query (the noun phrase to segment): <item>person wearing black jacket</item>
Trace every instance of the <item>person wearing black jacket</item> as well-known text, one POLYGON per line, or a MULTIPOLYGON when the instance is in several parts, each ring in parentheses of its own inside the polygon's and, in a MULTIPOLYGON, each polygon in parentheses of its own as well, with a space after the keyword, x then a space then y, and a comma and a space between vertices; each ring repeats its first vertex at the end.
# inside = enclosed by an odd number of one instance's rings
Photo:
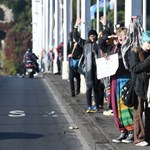
POLYGON ((77 19, 75 25, 74 31, 73 33, 73 37, 78 44, 83 48, 84 61, 85 65, 85 76, 84 74, 86 85, 86 93, 87 107, 88 107, 86 111, 88 113, 92 112, 96 112, 100 109, 99 104, 100 104, 99 101, 101 101, 100 94, 99 86, 100 84, 100 80, 97 79, 96 61, 94 60, 98 57, 98 53, 99 47, 98 49, 98 44, 96 43, 98 34, 97 33, 95 30, 90 30, 88 33, 88 40, 83 39, 81 38, 79 33, 77 30, 78 25, 80 25, 81 21, 81 19, 77 19), (94 108, 92 108, 92 89, 93 91, 95 104, 94 108))
POLYGON ((77 68, 73 68, 71 65, 71 61, 72 57, 74 59, 79 59, 81 55, 83 50, 82 49, 78 44, 73 41, 72 32, 70 34, 70 38, 68 42, 67 49, 67 53, 69 60, 69 79, 71 91, 71 96, 74 97, 74 96, 79 94, 80 92, 80 75, 77 71, 77 68), (76 88, 75 85, 75 80, 73 79, 76 79, 76 88), (73 48, 75 48, 74 50, 73 52, 73 48))
POLYGON ((148 108, 147 93, 148 86, 148 82, 150 77, 150 31, 146 31, 148 32, 143 32, 141 38, 142 45, 143 46, 134 48, 131 52, 129 60, 130 69, 132 74, 132 77, 135 82, 134 86, 135 92, 138 98, 138 102, 136 106, 134 108, 134 142, 136 146, 148 146, 146 145, 150 144, 150 133, 149 129, 150 125, 150 108, 148 108), (142 119, 143 113, 145 110, 145 125, 144 127, 143 117, 142 119))
MULTIPOLYGON (((126 106, 122 103, 122 97, 121 99, 122 93, 121 95, 122 88, 127 81, 131 78, 131 74, 129 70, 125 69, 122 56, 121 49, 123 43, 126 39, 127 28, 123 27, 119 28, 116 33, 117 34, 117 38, 112 36, 113 40, 113 44, 109 44, 108 41, 109 41, 108 37, 110 33, 110 29, 109 28, 105 26, 105 28, 103 32, 103 35, 99 42, 100 49, 105 53, 107 53, 107 58, 109 58, 109 55, 114 54, 118 54, 118 61, 119 65, 117 70, 115 74, 111 76, 110 77, 110 90, 111 106, 113 110, 114 117, 115 123, 120 132, 120 135, 116 138, 112 139, 112 142, 118 143, 122 142, 125 143, 129 143, 133 142, 134 135, 133 118, 133 108, 130 108, 126 106)), ((101 18, 101 22, 104 26, 104 18, 101 18)))

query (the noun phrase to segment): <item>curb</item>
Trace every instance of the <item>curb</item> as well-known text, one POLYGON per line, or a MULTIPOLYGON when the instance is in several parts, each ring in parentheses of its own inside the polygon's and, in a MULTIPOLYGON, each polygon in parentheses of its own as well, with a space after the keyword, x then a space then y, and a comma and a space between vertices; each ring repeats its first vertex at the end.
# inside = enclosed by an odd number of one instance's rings
MULTIPOLYGON (((70 97, 69 93, 67 91, 69 90, 64 89, 66 90, 66 93, 62 93, 59 89, 63 86, 59 86, 59 88, 58 87, 57 83, 59 82, 55 81, 47 75, 45 75, 45 79, 52 88, 55 93, 56 94, 58 98, 62 99, 62 102, 66 109, 69 114, 73 120, 79 128, 81 132, 81 133, 84 137, 91 148, 93 150, 101 149, 102 148, 104 150, 116 150, 109 142, 108 140, 99 129, 95 125, 88 116, 78 104, 76 104, 74 98, 70 97), (100 146, 101 148, 98 147, 100 146)), ((64 87, 66 88, 68 89, 68 87, 64 87)), ((53 76, 52 74, 51 76, 53 76)), ((60 82, 58 83, 60 84, 60 82)))

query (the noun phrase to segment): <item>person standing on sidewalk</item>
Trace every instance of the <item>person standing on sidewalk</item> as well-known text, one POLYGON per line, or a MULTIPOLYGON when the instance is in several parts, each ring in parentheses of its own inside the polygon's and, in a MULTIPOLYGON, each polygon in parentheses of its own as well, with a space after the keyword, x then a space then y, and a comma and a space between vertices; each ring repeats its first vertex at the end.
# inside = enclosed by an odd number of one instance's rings
POLYGON ((48 61, 48 71, 50 71, 50 73, 53 73, 53 66, 54 54, 53 49, 54 48, 50 49, 47 55, 48 61))
POLYGON ((131 108, 124 105, 122 101, 122 93, 121 93, 123 85, 131 78, 131 72, 130 74, 129 70, 125 69, 123 62, 121 51, 121 47, 126 38, 127 28, 123 27, 119 28, 117 31, 118 43, 116 44, 111 44, 109 45, 107 44, 109 32, 109 28, 106 27, 103 16, 102 18, 101 16, 101 22, 105 28, 103 36, 99 42, 100 49, 104 51, 104 53, 113 54, 118 54, 119 60, 119 66, 115 74, 110 77, 110 82, 111 86, 110 88, 111 92, 110 93, 111 101, 111 105, 113 110, 115 123, 120 132, 120 135, 116 138, 115 138, 111 141, 117 143, 123 142, 124 143, 129 143, 133 142, 134 135, 133 118, 133 111, 134 111, 132 107, 131 108))
POLYGON ((81 21, 81 19, 77 19, 75 25, 73 37, 78 44, 83 48, 83 52, 85 65, 85 73, 86 91, 86 96, 87 104, 88 108, 86 112, 88 113, 93 112, 95 112, 99 110, 99 103, 100 97, 99 82, 100 82, 97 78, 96 67, 96 63, 95 58, 99 57, 98 56, 98 44, 96 43, 98 35, 96 31, 94 30, 90 30, 88 33, 88 40, 82 39, 80 36, 79 32, 77 31, 77 27, 80 25, 81 21), (95 106, 96 107, 92 108, 92 89, 94 93, 95 106))
POLYGON ((83 49, 81 47, 80 48, 78 44, 73 41, 72 32, 70 34, 70 38, 68 42, 67 50, 67 54, 69 59, 69 79, 71 91, 71 96, 74 97, 76 96, 74 95, 79 95, 80 91, 80 75, 77 71, 77 68, 73 68, 70 63, 71 63, 71 59, 73 58, 75 59, 79 59, 82 53, 83 49), (76 88, 75 85, 75 78, 76 80, 76 88))
POLYGON ((149 128, 150 122, 149 118, 150 114, 150 108, 148 108, 148 103, 150 103, 150 102, 147 101, 147 94, 148 84, 150 76, 150 31, 146 31, 148 32, 143 32, 141 38, 142 45, 141 47, 137 47, 132 50, 130 57, 130 67, 132 74, 132 78, 135 79, 135 92, 138 97, 138 102, 136 106, 134 108, 134 142, 136 146, 147 146, 150 141, 150 135, 149 128), (145 110, 145 125, 144 127, 143 117, 143 113, 145 110))

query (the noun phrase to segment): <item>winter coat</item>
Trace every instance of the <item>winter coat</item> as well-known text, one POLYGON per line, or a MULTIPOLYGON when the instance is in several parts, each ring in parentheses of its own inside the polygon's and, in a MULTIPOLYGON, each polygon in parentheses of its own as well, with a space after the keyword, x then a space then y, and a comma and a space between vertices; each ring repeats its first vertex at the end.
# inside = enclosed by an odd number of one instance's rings
POLYGON ((86 40, 82 39, 77 31, 77 29, 74 29, 74 33, 73 36, 75 40, 79 45, 80 46, 83 48, 84 61, 85 65, 85 76, 87 88, 88 87, 90 88, 93 84, 93 77, 94 75, 96 79, 97 78, 96 73, 96 60, 95 60, 98 56, 98 45, 95 40, 94 44, 93 42, 92 44, 89 40, 86 40))
POLYGON ((132 73, 132 77, 135 82, 135 91, 137 95, 138 96, 144 99, 146 99, 146 95, 148 86, 148 82, 150 70, 150 51, 144 51, 140 48, 136 48, 136 50, 135 51, 131 51, 129 61, 131 73, 132 73))
POLYGON ((67 55, 71 54, 73 50, 72 58, 75 59, 79 59, 81 56, 83 52, 82 46, 81 48, 79 45, 80 44, 77 44, 75 50, 73 51, 74 46, 75 42, 74 42, 70 39, 68 42, 67 51, 67 55))
POLYGON ((130 74, 129 70, 125 69, 125 67, 123 63, 123 60, 121 52, 121 45, 119 44, 116 45, 112 44, 108 44, 107 41, 109 33, 109 29, 107 28, 103 31, 103 35, 102 37, 99 41, 99 46, 101 50, 105 53, 107 53, 107 55, 109 55, 113 54, 118 53, 119 59, 119 66, 115 75, 113 75, 117 78, 123 76, 130 76, 130 74))

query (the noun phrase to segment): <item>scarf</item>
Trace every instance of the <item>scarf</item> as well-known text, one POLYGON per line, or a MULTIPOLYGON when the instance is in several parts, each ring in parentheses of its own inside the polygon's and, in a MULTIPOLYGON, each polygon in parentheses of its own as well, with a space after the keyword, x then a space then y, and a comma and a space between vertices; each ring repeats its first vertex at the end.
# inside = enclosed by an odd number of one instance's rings
POLYGON ((126 69, 129 69, 129 62, 127 52, 131 50, 132 50, 133 47, 139 47, 141 46, 140 39, 141 35, 143 31, 142 25, 141 24, 139 18, 135 19, 137 20, 131 20, 129 26, 127 33, 127 36, 125 42, 122 44, 121 51, 122 56, 124 65, 126 69))

